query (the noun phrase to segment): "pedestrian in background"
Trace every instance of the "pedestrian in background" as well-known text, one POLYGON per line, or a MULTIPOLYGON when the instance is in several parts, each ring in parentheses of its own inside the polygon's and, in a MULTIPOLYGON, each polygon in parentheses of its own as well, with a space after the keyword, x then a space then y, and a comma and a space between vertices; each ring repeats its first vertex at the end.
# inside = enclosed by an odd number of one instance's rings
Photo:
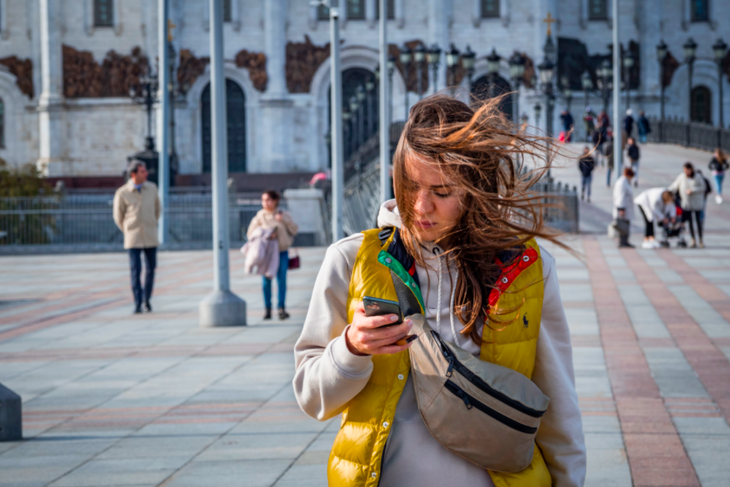
POLYGON ((631 180, 634 176, 633 170, 629 167, 624 167, 622 176, 617 179, 613 192, 613 218, 617 220, 624 220, 628 222, 624 232, 619 232, 619 247, 622 248, 626 247, 630 248, 635 247, 629 243, 630 229, 630 223, 633 218, 633 209, 634 201, 633 192, 631 186, 631 180))
MULTIPOLYGON (((286 310, 287 273, 289 265, 289 250, 298 231, 298 227, 289 213, 279 209, 279 205, 281 197, 277 191, 270 190, 264 192, 261 197, 262 207, 250 223, 247 232, 247 237, 251 239, 256 228, 275 229, 270 238, 276 238, 278 242, 279 256, 279 264, 276 276, 278 289, 278 311, 279 319, 286 319, 290 316, 286 310)), ((272 278, 263 275, 262 281, 265 309, 264 319, 271 319, 272 305, 272 278)))
POLYGON ((156 263, 156 251, 159 244, 157 225, 161 211, 161 207, 157 187, 154 183, 147 181, 148 171, 144 162, 140 160, 132 160, 128 166, 127 173, 131 179, 116 191, 113 202, 113 217, 116 224, 124 235, 124 248, 128 250, 131 274, 131 286, 135 304, 134 314, 141 313, 143 304, 146 312, 152 312, 150 301, 152 294, 156 263), (142 252, 145 257, 145 276, 143 289, 140 282, 142 252))
POLYGON ((645 115, 645 111, 640 111, 639 118, 637 122, 637 127, 638 131, 639 141, 642 145, 647 143, 647 137, 650 132, 651 134, 651 128, 650 123, 648 119, 645 115))
POLYGON ((606 180, 607 187, 611 187, 611 176, 614 169, 614 157, 613 138, 609 137, 604 147, 604 154, 606 158, 607 171, 607 175, 606 180))
POLYGON ((630 136, 628 140, 627 154, 629 159, 630 159, 631 167, 634 173, 634 187, 638 187, 638 173, 640 154, 640 150, 634 139, 630 136))
MULTIPOLYGON (((597 120, 600 129, 601 129, 607 133, 610 127, 610 119, 605 110, 601 110, 598 115, 597 120)), ((608 140, 605 137, 604 135, 604 140, 608 140)))
POLYGON ((668 189, 671 193, 678 193, 681 201, 682 215, 682 220, 689 223, 690 232, 692 240, 689 248, 694 248, 698 247, 693 221, 697 223, 697 236, 699 239, 699 247, 704 249, 703 236, 703 228, 700 214, 703 208, 703 203, 706 188, 704 179, 700 174, 696 172, 691 161, 684 164, 683 172, 679 175, 668 189))
POLYGON ((622 144, 622 148, 625 148, 629 138, 632 137, 633 128, 634 124, 634 119, 632 115, 632 109, 626 109, 626 115, 623 120, 622 144))
POLYGON ((583 117, 586 133, 586 142, 590 142, 592 140, 593 134, 595 130, 596 125, 596 116, 591 107, 589 105, 585 111, 584 117, 583 117))
POLYGON ((674 204, 674 200, 671 192, 664 188, 652 188, 641 193, 634 199, 634 203, 638 206, 644 220, 645 226, 645 233, 642 248, 647 249, 658 248, 662 246, 655 240, 654 223, 665 224, 676 217, 676 208, 674 204))
POLYGON ((566 141, 571 143, 572 139, 572 133, 574 126, 574 120, 572 115, 567 108, 562 111, 560 116, 566 136, 566 141))
POLYGON ((730 166, 726 157, 721 148, 716 148, 708 167, 711 171, 715 181, 717 194, 716 195, 715 200, 717 204, 721 204, 723 202, 722 193, 722 189, 725 172, 730 166))
POLYGON ((596 165, 594 158, 592 156, 588 147, 584 147, 583 152, 579 160, 578 166, 581 173, 581 200, 584 200, 587 195, 587 202, 591 202, 592 173, 596 165))

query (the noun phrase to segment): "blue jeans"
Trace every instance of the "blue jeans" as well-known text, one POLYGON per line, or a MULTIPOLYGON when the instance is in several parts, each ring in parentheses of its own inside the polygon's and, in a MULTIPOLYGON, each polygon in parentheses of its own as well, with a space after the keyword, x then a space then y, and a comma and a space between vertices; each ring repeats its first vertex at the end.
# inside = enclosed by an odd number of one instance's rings
POLYGON ((587 194, 587 196, 590 200, 591 193, 592 175, 593 174, 590 175, 581 177, 581 195, 587 194))
POLYGON ((138 248, 128 249, 131 273, 131 285, 136 307, 140 307, 143 302, 147 302, 151 298, 156 264, 156 247, 150 248, 138 248), (141 255, 144 251, 145 259, 145 270, 144 289, 142 289, 140 281, 141 269, 141 255))
POLYGON ((722 195, 722 187, 724 178, 724 174, 715 174, 714 177, 716 184, 717 195, 722 195))
POLYGON ((639 134, 639 142, 642 144, 646 144, 647 142, 647 134, 639 134))
MULTIPOLYGON (((286 280, 287 273, 289 262, 288 250, 280 252, 279 261, 279 267, 276 278, 277 279, 278 295, 278 308, 285 308, 286 290, 287 285, 286 280)), ((272 307, 272 279, 263 276, 263 286, 264 302, 267 309, 272 307)))
POLYGON ((609 167, 607 169, 607 177, 606 181, 608 187, 609 186, 611 185, 611 179, 612 169, 613 168, 609 167))

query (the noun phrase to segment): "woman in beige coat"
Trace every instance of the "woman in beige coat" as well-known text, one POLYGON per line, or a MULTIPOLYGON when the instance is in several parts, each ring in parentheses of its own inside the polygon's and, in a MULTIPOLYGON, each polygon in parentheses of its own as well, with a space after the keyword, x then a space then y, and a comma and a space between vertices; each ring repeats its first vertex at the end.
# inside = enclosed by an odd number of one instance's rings
MULTIPOLYGON (((255 230, 260 227, 268 229, 275 228, 272 238, 277 238, 279 249, 279 266, 277 274, 278 296, 278 307, 279 319, 286 319, 290 316, 286 311, 285 301, 286 297, 286 278, 289 262, 289 249, 292 245, 298 230, 298 226, 293 220, 290 214, 278 208, 281 197, 277 191, 270 190, 262 194, 262 208, 252 220, 248 228, 247 237, 251 238, 255 230)), ((264 304, 266 309, 264 319, 271 319, 272 301, 272 279, 264 276, 263 283, 264 304)))

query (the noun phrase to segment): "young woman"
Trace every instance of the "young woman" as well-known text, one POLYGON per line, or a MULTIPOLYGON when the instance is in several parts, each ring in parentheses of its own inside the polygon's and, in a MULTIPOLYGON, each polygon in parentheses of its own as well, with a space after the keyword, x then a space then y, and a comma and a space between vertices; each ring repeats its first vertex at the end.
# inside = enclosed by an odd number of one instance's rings
MULTIPOLYGON (((574 381, 570 335, 560 296, 554 258, 533 240, 537 236, 556 241, 542 226, 540 205, 525 193, 535 175, 520 176, 514 162, 521 153, 541 158, 541 144, 505 126, 495 102, 475 111, 463 103, 446 96, 432 96, 413 106, 394 156, 394 199, 383 204, 378 217, 380 229, 364 231, 333 244, 328 250, 313 290, 313 296, 301 336, 295 346, 296 372, 293 384, 299 405, 311 417, 325 421, 343 412, 342 424, 331 453, 328 468, 329 485, 395 487, 456 485, 473 487, 512 486, 583 486, 586 466, 586 453, 574 381), (366 317, 361 300, 365 296, 396 300, 390 272, 398 272, 421 297, 426 320, 442 337, 478 357, 525 374, 551 399, 537 434, 535 454, 530 467, 512 474, 484 470, 442 446, 429 432, 420 416, 409 368, 408 345, 395 344, 413 327, 410 319, 391 327, 397 316, 366 317), (505 305, 505 296, 519 304, 511 308, 505 305)), ((501 441, 499 437, 483 438, 484 444, 501 441)))
POLYGON ((698 245, 696 238, 693 220, 693 216, 697 226, 697 235, 699 238, 699 247, 704 249, 703 236, 703 228, 701 219, 701 215, 704 205, 706 185, 704 179, 694 168, 692 162, 685 162, 683 171, 676 179, 668 189, 673 193, 678 192, 681 201, 682 213, 682 220, 689 223, 691 238, 690 248, 696 248, 698 245))
POLYGON ((716 188, 717 194, 715 198, 717 204, 721 204, 723 200, 722 195, 722 189, 725 172, 730 166, 725 155, 721 149, 717 148, 714 153, 712 159, 709 164, 709 168, 711 171, 716 184, 716 188))
MULTIPOLYGON (((288 251, 293 242, 298 230, 298 226, 293 220, 290 214, 278 208, 281 197, 277 191, 270 190, 263 193, 261 199, 263 208, 258 212, 249 225, 247 234, 250 239, 255 229, 262 227, 267 229, 274 228, 275 230, 271 237, 278 239, 279 257, 279 265, 277 274, 278 298, 278 311, 279 319, 286 319, 290 316, 286 310, 286 293, 287 285, 286 278, 289 261, 288 251)), ((265 309, 264 319, 271 319, 272 303, 272 279, 264 276, 262 281, 265 309)))
POLYGON ((642 248, 647 249, 658 248, 662 246, 655 240, 654 229, 654 223, 667 223, 677 217, 672 194, 664 188, 652 188, 641 193, 634 199, 634 203, 638 206, 645 223, 645 234, 642 248))

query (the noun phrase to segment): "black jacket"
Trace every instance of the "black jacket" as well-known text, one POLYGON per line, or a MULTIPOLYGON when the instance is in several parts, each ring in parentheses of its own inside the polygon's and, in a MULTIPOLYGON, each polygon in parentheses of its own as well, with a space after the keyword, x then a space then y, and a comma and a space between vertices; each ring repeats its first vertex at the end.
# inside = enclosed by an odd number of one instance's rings
POLYGON ((727 161, 723 161, 721 162, 714 157, 713 157, 708 166, 711 171, 722 172, 726 171, 730 166, 727 161))
POLYGON ((586 177, 590 176, 595 167, 595 160, 589 155, 581 157, 578 165, 582 175, 586 177))
POLYGON ((634 144, 630 145, 628 145, 628 150, 627 152, 630 159, 634 160, 638 160, 640 157, 640 153, 638 145, 634 144))

